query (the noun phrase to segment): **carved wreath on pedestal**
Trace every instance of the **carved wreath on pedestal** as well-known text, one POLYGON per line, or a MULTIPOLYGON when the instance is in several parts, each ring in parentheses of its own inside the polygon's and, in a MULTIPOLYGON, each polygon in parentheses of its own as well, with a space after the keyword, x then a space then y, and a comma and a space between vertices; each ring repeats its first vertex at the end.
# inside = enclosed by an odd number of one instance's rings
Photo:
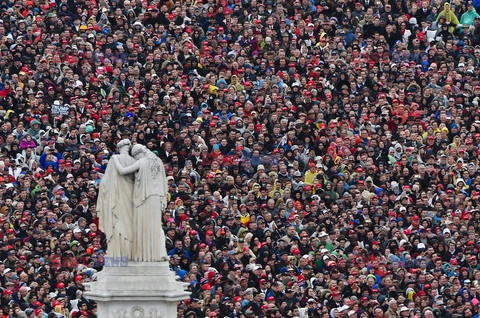
POLYGON ((161 313, 158 313, 157 309, 153 308, 151 308, 148 312, 148 314, 145 313, 145 309, 139 306, 133 306, 128 314, 128 309, 122 308, 118 309, 113 315, 113 318, 162 318, 166 317, 161 313))

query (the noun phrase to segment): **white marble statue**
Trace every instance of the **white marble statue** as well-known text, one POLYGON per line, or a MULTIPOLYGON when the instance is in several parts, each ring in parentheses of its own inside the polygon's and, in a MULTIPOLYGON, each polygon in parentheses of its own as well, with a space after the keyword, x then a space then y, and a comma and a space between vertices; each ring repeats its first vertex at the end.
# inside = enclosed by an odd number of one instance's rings
MULTIPOLYGON (((130 260, 144 262, 155 262, 168 260, 165 244, 165 235, 162 226, 162 214, 167 205, 167 193, 168 187, 164 167, 162 161, 153 153, 143 145, 138 144, 132 147, 132 155, 136 160, 133 164, 127 165, 123 164, 118 156, 114 156, 112 160, 119 174, 126 176, 135 172, 135 179, 133 193, 133 213, 132 222, 125 221, 128 225, 133 227, 133 246, 130 260)), ((127 196, 128 192, 122 190, 121 195, 127 196)))
MULTIPOLYGON (((121 175, 114 164, 108 164, 104 175, 100 184, 97 206, 99 214, 100 229, 105 232, 108 244, 108 257, 125 258, 131 259, 134 237, 134 232, 131 225, 133 221, 133 200, 132 195, 134 187, 134 180, 133 175, 121 175)), ((118 161, 121 166, 131 166, 136 160, 128 154, 131 144, 129 140, 124 139, 117 144, 119 154, 111 157, 118 161)))

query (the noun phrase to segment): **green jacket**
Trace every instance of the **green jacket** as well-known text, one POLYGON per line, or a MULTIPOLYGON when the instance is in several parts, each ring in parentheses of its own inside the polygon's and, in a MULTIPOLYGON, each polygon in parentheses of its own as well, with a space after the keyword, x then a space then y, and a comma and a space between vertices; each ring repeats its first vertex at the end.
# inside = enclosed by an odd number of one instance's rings
POLYGON ((476 17, 480 17, 480 15, 476 12, 475 8, 471 11, 467 11, 463 14, 462 15, 460 20, 460 24, 470 26, 474 24, 474 20, 476 17))

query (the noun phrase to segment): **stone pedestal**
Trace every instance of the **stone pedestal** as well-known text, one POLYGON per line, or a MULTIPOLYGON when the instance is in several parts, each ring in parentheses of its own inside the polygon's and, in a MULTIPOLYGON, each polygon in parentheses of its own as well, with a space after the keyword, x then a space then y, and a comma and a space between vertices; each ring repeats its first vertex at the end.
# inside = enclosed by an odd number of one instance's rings
POLYGON ((115 267, 105 267, 102 271, 97 274, 97 281, 85 284, 87 292, 85 297, 95 300, 98 305, 98 312, 97 316, 101 318, 167 318, 176 317, 177 313, 177 303, 189 297, 190 293, 184 290, 187 284, 176 281, 174 272, 170 271, 168 262, 128 262, 125 266, 115 267))

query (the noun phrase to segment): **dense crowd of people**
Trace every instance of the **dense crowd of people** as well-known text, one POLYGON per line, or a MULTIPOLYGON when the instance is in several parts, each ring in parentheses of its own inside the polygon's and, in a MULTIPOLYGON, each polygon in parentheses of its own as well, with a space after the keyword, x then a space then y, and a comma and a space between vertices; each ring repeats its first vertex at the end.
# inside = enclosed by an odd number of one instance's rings
POLYGON ((182 282, 186 282, 192 297, 178 304, 178 317, 331 317, 416 317, 479 317, 480 307, 480 266, 478 262, 480 219, 480 28, 479 1, 343 0, 167 0, 51 0, 0 1, 0 276, 2 317, 96 317, 96 304, 85 295, 84 283, 94 280, 104 266, 128 266, 128 259, 108 257, 108 244, 97 217, 96 199, 103 172, 121 139, 145 145, 164 162, 169 188, 168 206, 162 216, 171 268, 182 282))

